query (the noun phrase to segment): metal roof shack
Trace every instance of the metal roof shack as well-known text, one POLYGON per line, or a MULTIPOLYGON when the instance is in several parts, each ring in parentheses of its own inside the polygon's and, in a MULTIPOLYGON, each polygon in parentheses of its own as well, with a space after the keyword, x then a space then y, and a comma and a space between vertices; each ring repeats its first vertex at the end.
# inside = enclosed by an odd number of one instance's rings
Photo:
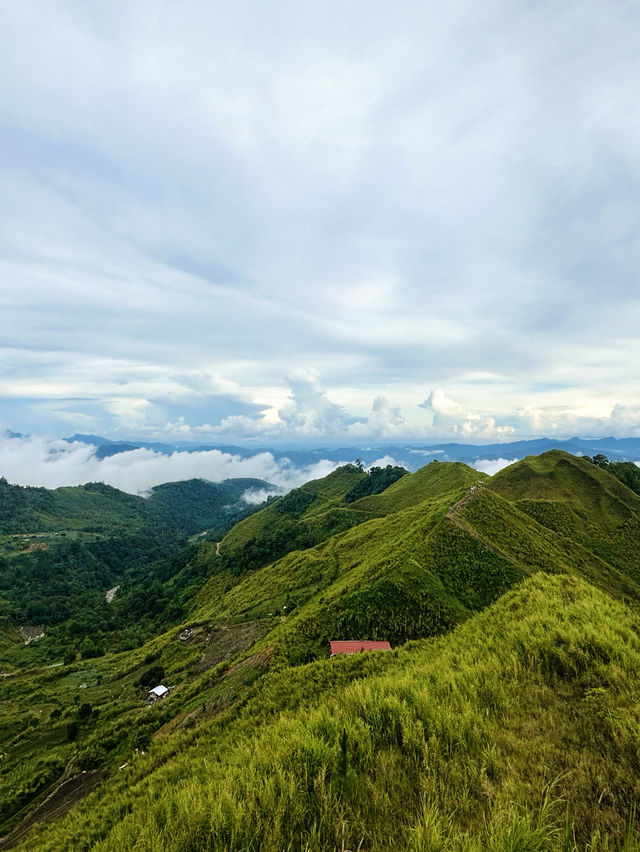
POLYGON ((390 642, 386 641, 356 640, 358 641, 346 640, 330 641, 330 657, 342 654, 352 654, 364 651, 378 651, 391 650, 390 642))
POLYGON ((166 697, 169 693, 169 689, 163 685, 159 685, 149 691, 148 696, 148 702, 153 702, 166 697))

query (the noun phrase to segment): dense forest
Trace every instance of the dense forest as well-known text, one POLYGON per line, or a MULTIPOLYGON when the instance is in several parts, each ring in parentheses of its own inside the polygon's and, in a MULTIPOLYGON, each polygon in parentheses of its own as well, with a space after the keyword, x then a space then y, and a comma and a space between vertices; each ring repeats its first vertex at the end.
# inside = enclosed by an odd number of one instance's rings
POLYGON ((154 487, 147 498, 136 497, 99 482, 54 490, 16 486, 0 478, 0 574, 0 615, 15 625, 41 625, 45 630, 45 641, 38 644, 38 657, 72 659, 75 652, 88 659, 104 652, 131 649, 184 615, 184 600, 204 578, 203 569, 192 562, 196 544, 190 538, 217 540, 236 522, 257 509, 241 499, 246 490, 273 486, 256 479, 229 480, 216 484, 196 479, 154 487), (112 600, 107 600, 106 591, 115 589, 112 600))

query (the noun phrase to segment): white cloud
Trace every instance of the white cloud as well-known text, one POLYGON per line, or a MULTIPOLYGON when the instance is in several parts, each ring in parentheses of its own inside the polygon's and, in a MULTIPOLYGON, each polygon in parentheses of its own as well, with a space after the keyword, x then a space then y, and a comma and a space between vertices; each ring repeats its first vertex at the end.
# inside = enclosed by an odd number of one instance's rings
POLYGON ((264 452, 245 458, 216 450, 195 452, 176 452, 166 455, 147 449, 137 449, 100 459, 96 459, 94 447, 78 442, 69 444, 63 441, 33 437, 0 439, 0 472, 8 481, 18 484, 54 488, 66 485, 77 485, 92 481, 102 481, 127 492, 141 494, 158 484, 192 478, 201 478, 216 482, 229 478, 252 477, 263 479, 287 491, 311 479, 324 477, 340 464, 323 459, 311 465, 296 467, 286 459, 276 460, 271 453, 264 452))
POLYGON ((510 459, 499 458, 497 459, 479 459, 473 463, 473 467, 477 470, 492 476, 504 468, 518 461, 518 458, 510 459))
POLYGON ((513 421, 519 434, 529 435, 603 437, 640 437, 640 406, 631 406, 615 404, 603 413, 591 413, 583 407, 557 406, 518 409, 514 412, 513 421))
POLYGON ((387 454, 372 462, 371 464, 367 465, 367 469, 374 467, 385 467, 389 465, 394 466, 409 467, 406 463, 398 460, 393 456, 387 454))
POLYGON ((326 389, 321 384, 317 371, 299 369, 292 374, 289 379, 291 390, 290 399, 278 412, 285 429, 295 434, 310 436, 333 434, 345 428, 345 413, 342 407, 328 400, 326 389))
POLYGON ((266 501, 270 496, 277 496, 283 493, 283 490, 279 489, 249 489, 242 494, 242 500, 251 505, 258 505, 266 501))
POLYGON ((515 430, 512 425, 497 425, 495 417, 483 416, 467 410, 459 403, 450 398, 440 389, 434 389, 429 395, 418 407, 425 409, 432 413, 431 432, 436 435, 449 436, 464 440, 486 439, 503 440, 513 434, 515 430))
POLYGON ((373 402, 370 414, 365 421, 359 420, 348 426, 349 435, 381 438, 398 437, 406 434, 407 428, 407 422, 401 412, 399 407, 392 406, 385 397, 376 397, 373 402))

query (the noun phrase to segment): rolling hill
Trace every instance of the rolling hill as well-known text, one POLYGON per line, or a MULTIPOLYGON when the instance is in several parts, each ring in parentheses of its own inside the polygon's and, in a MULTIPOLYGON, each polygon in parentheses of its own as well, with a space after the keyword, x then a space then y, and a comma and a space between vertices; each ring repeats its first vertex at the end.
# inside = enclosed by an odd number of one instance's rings
MULTIPOLYGON (((433 462, 376 493, 351 499, 366 474, 352 464, 275 500, 228 531, 220 542, 195 542, 165 586, 183 596, 181 625, 160 629, 140 647, 49 669, 18 669, 1 683, 0 743, 6 794, 0 793, 3 832, 24 825, 6 843, 24 842, 24 849, 257 849, 597 850, 638 849, 638 704, 640 636, 640 498, 598 464, 556 450, 520 461, 490 478, 460 463, 433 462), (101 783, 66 816, 49 823, 20 823, 64 781, 84 770, 101 783), (393 652, 328 660, 328 639, 391 639, 393 652), (156 667, 171 690, 170 697, 150 708, 145 705, 144 673, 156 667), (200 577, 191 588, 179 578, 200 577)), ((4 643, 16 641, 8 629, 4 643)))
MULTIPOLYGON (((182 616, 181 600, 189 596, 205 580, 200 571, 184 568, 195 548, 188 537, 219 539, 239 519, 258 509, 241 499, 246 490, 272 488, 268 483, 254 479, 230 480, 217 484, 195 479, 158 486, 145 498, 131 495, 99 482, 53 490, 12 485, 0 478, 0 613, 16 625, 46 630, 47 639, 31 646, 27 654, 33 661, 64 658, 86 639, 84 650, 129 647, 157 630, 157 621, 167 625, 182 616), (111 602, 104 597, 108 589, 114 590, 111 602)), ((10 646, 0 657, 7 665, 23 658, 10 646)))

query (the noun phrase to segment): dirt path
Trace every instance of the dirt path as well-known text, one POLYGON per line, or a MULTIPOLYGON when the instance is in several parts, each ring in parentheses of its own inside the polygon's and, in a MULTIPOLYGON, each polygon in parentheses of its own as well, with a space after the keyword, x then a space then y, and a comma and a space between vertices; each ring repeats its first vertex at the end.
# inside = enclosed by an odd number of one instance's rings
POLYGON ((79 800, 89 793, 100 783, 103 773, 99 769, 82 773, 64 781, 60 786, 9 834, 0 839, 0 850, 7 850, 18 844, 35 824, 44 821, 48 822, 64 814, 79 800))
POLYGON ((452 520, 456 518, 460 510, 472 500, 483 487, 480 485, 473 485, 464 497, 448 509, 447 513, 447 517, 452 520))
POLYGON ((217 557, 221 557, 220 550, 220 542, 216 542, 216 555, 217 557))
POLYGON ((505 560, 514 564, 514 559, 489 540, 484 537, 480 532, 465 519, 459 516, 460 511, 483 489, 483 485, 479 484, 471 487, 468 493, 459 501, 449 508, 446 514, 446 518, 450 520, 457 527, 473 537, 489 550, 497 554, 505 560))

